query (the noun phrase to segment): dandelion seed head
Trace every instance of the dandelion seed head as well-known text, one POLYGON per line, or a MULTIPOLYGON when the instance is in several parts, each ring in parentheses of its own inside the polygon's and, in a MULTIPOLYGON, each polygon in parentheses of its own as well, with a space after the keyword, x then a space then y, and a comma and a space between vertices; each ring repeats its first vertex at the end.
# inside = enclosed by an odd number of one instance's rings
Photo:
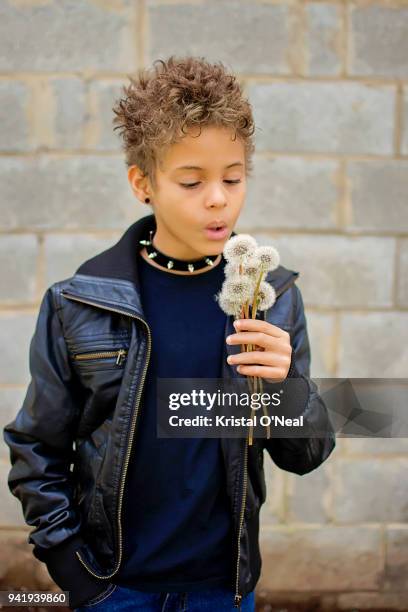
POLYGON ((230 277, 239 274, 239 265, 234 261, 230 261, 225 264, 224 269, 224 273, 226 277, 230 277))
POLYGON ((257 247, 257 242, 251 235, 247 234, 238 234, 233 236, 225 243, 223 251, 224 256, 227 261, 240 261, 244 258, 250 256, 254 252, 257 247))
POLYGON ((269 246, 258 246, 254 254, 254 258, 262 265, 265 271, 270 271, 276 269, 279 265, 280 261, 280 257, 278 251, 273 246, 269 246))
POLYGON ((229 300, 234 301, 238 301, 241 303, 245 301, 251 297, 252 289, 253 285, 248 277, 243 275, 236 275, 226 279, 223 284, 223 290, 229 300))
POLYGON ((265 281, 261 281, 258 292, 258 299, 257 310, 265 310, 272 306, 275 302, 276 298, 276 293, 274 287, 265 281))
POLYGON ((259 262, 255 257, 251 256, 244 262, 243 267, 243 273, 249 277, 254 278, 258 277, 259 272, 260 270, 260 266, 259 262))
POLYGON ((228 315, 238 316, 240 315, 241 307, 239 301, 234 300, 230 300, 227 296, 223 290, 215 296, 218 303, 221 309, 228 315))

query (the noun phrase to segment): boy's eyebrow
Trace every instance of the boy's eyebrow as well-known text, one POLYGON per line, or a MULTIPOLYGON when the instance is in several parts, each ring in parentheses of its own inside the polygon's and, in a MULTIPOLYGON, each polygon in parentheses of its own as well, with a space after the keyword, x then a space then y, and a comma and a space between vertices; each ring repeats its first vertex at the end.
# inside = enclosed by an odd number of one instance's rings
MULTIPOLYGON (((188 169, 204 170, 201 167, 192 165, 184 165, 186 166, 181 166, 176 168, 175 170, 188 169)), ((225 169, 227 169, 234 166, 241 166, 245 165, 241 162, 239 161, 237 161, 225 166, 225 169)))

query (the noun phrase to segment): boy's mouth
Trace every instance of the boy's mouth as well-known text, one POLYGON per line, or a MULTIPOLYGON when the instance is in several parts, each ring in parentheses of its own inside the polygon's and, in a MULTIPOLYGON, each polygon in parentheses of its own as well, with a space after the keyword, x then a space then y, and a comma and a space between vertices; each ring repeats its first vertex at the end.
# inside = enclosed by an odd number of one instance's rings
POLYGON ((207 225, 204 230, 206 234, 207 238, 215 240, 220 240, 225 238, 228 234, 228 227, 226 223, 222 221, 218 222, 213 222, 207 225))

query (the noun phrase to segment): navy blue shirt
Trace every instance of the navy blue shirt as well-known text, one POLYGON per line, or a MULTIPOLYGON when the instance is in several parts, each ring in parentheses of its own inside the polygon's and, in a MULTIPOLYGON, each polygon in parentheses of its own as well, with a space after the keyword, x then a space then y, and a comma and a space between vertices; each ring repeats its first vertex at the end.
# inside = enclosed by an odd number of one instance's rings
POLYGON ((124 543, 124 559, 115 582, 125 587, 148 591, 194 591, 219 586, 231 587, 232 565, 232 521, 226 485, 220 438, 158 438, 156 430, 156 377, 171 378, 221 378, 226 316, 214 298, 223 283, 225 259, 208 271, 195 275, 176 275, 154 267, 138 255, 138 263, 143 311, 152 333, 152 349, 139 411, 133 447, 127 474, 123 507, 124 543))

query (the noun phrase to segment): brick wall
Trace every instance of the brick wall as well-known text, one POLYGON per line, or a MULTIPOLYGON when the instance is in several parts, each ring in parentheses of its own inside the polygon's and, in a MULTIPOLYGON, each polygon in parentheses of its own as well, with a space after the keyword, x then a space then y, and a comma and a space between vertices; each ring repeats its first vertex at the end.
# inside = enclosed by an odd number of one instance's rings
MULTIPOLYGON (((54 281, 70 276, 83 260, 111 245, 131 222, 148 212, 130 193, 118 135, 112 131, 112 106, 129 74, 157 58, 188 53, 226 62, 239 76, 253 105, 257 127, 254 177, 250 182, 245 207, 236 230, 252 232, 259 241, 277 246, 283 264, 301 273, 298 282, 304 297, 312 343, 312 376, 407 377, 408 364, 408 3, 387 1, 201 0, 2 0, 0 7, 0 161, 0 335, 3 347, 0 372, 1 425, 11 420, 22 401, 28 381, 28 348, 43 291, 54 281)), ((266 459, 269 498, 261 512, 264 567, 258 592, 271 591, 283 600, 309 600, 318 595, 329 609, 380 606, 388 610, 408 609, 408 496, 405 478, 408 466, 408 440, 340 439, 330 459, 317 471, 302 477, 283 472, 266 459)), ((7 490, 8 450, 0 441, 1 498, 0 541, 12 543, 11 534, 26 533, 19 505, 7 490)), ((10 561, 0 558, 0 574, 4 577, 10 561)))

